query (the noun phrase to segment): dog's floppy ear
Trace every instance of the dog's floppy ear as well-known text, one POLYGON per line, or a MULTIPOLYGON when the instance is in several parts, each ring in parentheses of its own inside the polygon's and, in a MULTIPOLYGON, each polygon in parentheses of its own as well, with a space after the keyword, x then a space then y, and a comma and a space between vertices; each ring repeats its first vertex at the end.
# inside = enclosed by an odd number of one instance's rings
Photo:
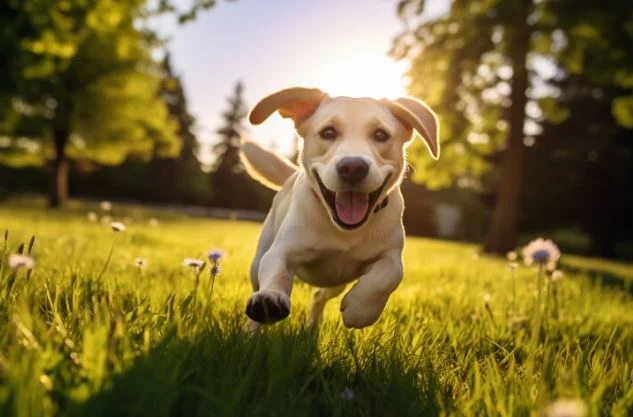
POLYGON ((421 135, 425 142, 429 151, 434 159, 439 159, 440 154, 439 135, 439 123, 436 114, 423 102, 410 97, 404 97, 393 100, 385 100, 392 113, 402 122, 409 127, 414 129, 421 135))
POLYGON ((250 114, 249 121, 255 125, 262 123, 273 113, 278 110, 281 116, 285 118, 292 118, 296 124, 307 118, 315 111, 327 94, 316 88, 306 88, 296 87, 279 91, 261 100, 252 110, 250 114))

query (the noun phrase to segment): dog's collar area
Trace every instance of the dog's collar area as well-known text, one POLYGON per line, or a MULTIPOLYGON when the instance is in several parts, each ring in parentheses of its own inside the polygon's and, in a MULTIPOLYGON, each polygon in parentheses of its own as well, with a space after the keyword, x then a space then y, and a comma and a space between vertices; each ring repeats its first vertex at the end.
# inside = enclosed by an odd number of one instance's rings
POLYGON ((385 208, 388 204, 389 200, 389 198, 390 197, 386 196, 385 197, 380 204, 377 204, 373 211, 374 214, 385 208))

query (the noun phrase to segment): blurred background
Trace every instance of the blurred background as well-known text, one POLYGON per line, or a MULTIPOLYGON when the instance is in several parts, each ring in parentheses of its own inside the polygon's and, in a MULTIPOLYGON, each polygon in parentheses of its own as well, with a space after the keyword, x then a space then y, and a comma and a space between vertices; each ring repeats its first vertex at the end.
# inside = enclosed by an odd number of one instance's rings
POLYGON ((565 252, 633 260, 633 8, 629 0, 359 0, 351 1, 231 0, 3 0, 0 4, 0 203, 25 196, 45 196, 52 211, 61 207, 69 198, 128 202, 175 207, 190 213, 262 220, 275 194, 248 178, 239 163, 239 138, 245 134, 295 159, 302 146, 290 123, 276 116, 257 129, 246 122, 249 108, 265 95, 289 86, 315 86, 335 95, 396 97, 409 94, 424 100, 440 114, 442 156, 434 162, 419 143, 410 148, 410 170, 403 186, 407 206, 404 219, 408 234, 482 243, 484 251, 502 254, 538 234, 553 238, 565 252))

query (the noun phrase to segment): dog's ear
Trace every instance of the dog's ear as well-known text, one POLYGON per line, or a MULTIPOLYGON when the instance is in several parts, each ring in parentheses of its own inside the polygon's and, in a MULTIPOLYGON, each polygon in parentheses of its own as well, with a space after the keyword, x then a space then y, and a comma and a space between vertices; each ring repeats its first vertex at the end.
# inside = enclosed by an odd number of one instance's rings
POLYGON ((422 101, 409 97, 405 97, 392 100, 386 100, 384 101, 393 114, 403 123, 408 127, 414 129, 421 135, 425 142, 429 151, 434 159, 439 159, 440 154, 439 135, 439 123, 436 114, 422 101))
POLYGON ((249 117, 249 121, 255 125, 262 123, 273 113, 278 110, 281 116, 285 118, 292 118, 295 123, 299 123, 309 117, 319 106, 326 94, 319 89, 295 87, 279 91, 261 100, 252 110, 249 117))

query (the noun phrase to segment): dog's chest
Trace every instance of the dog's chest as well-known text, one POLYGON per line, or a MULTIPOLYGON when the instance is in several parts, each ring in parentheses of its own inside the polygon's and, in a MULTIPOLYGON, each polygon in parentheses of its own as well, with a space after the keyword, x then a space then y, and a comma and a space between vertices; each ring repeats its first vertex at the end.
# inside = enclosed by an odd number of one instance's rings
POLYGON ((331 287, 341 285, 349 282, 358 278, 372 261, 371 255, 360 251, 349 251, 327 250, 318 254, 315 260, 300 264, 296 271, 297 277, 308 284, 319 287, 331 287))

